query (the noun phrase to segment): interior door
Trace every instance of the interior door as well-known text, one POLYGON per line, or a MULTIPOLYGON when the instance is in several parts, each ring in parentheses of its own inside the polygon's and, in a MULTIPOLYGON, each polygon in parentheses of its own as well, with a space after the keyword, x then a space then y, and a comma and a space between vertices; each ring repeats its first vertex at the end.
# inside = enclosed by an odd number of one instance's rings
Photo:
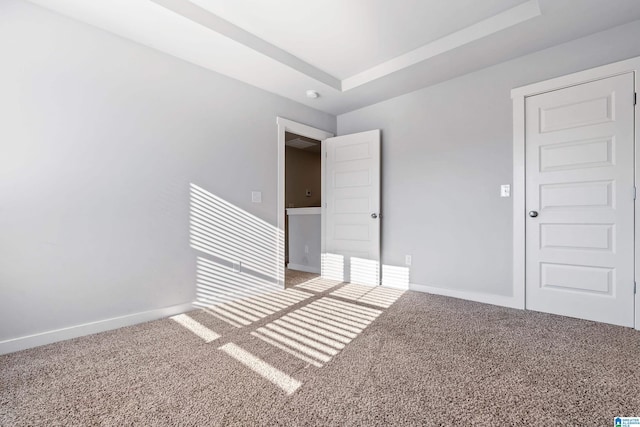
POLYGON ((380 284, 380 130, 373 130, 360 133, 329 138, 323 142, 323 225, 324 243, 321 268, 323 277, 330 279, 373 286, 380 284))
POLYGON ((526 201, 528 215, 526 225, 526 305, 528 309, 632 327, 634 319, 634 86, 633 73, 617 76, 526 98, 526 201))

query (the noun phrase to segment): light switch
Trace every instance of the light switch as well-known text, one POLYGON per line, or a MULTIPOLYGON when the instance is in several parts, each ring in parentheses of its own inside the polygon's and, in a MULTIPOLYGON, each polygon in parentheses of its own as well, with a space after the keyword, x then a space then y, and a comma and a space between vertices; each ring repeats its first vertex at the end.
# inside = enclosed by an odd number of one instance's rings
POLYGON ((259 191, 252 191, 251 196, 252 202, 255 203, 262 203, 262 193, 259 191))
POLYGON ((510 197, 510 185, 508 184, 503 184, 505 185, 501 185, 500 194, 501 197, 510 197))

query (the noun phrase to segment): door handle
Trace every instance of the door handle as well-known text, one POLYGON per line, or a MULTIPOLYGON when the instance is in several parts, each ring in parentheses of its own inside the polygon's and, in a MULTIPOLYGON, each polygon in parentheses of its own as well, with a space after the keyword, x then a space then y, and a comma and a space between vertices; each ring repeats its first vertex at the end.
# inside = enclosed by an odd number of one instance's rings
POLYGON ((529 212, 529 216, 533 218, 537 217, 538 216, 538 212, 534 210, 530 211, 529 212))
POLYGON ((375 213, 372 213, 371 216, 372 219, 377 219, 378 217, 379 216, 375 213))

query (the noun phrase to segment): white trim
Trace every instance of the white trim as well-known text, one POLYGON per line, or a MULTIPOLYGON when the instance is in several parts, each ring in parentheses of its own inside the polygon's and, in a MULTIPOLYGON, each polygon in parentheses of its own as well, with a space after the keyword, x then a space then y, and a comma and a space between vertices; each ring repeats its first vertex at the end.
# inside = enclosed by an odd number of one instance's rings
MULTIPOLYGON (((525 167, 525 101, 527 97, 628 73, 633 72, 635 79, 635 91, 639 86, 640 57, 626 60, 606 65, 513 89, 511 93, 513 101, 513 153, 514 157, 513 172, 514 176, 513 189, 513 200, 514 224, 513 247, 514 258, 513 273, 513 289, 514 295, 521 295, 523 306, 525 302, 526 281, 525 276, 525 183, 526 172, 525 167)), ((635 211, 635 280, 638 281, 638 272, 640 268, 640 215, 638 201, 636 198, 635 211)), ((640 163, 640 154, 637 146, 640 139, 640 112, 636 104, 635 113, 635 164, 636 188, 640 179, 640 172, 637 167, 640 163)), ((640 330, 640 294, 636 293, 635 298, 635 329, 640 330)))
POLYGON ((341 81, 336 77, 302 60, 294 55, 226 20, 199 5, 203 2, 194 1, 152 0, 156 3, 183 17, 241 45, 304 74, 337 90, 341 89, 341 81))
POLYGON ((416 287, 416 289, 412 289, 421 292, 423 292, 417 289, 422 287, 422 285, 413 285, 408 283, 404 284, 396 284, 392 282, 391 283, 387 283, 381 282, 380 287, 385 288, 401 290, 412 290, 411 287, 412 286, 416 287))
POLYGON ((325 179, 326 179, 326 169, 327 149, 327 145, 323 141, 321 144, 321 252, 321 275, 322 273, 322 266, 324 262, 323 254, 327 253, 326 252, 326 241, 325 237, 326 223, 326 209, 327 203, 325 179))
POLYGON ((513 183, 512 187, 513 207, 513 286, 512 293, 514 298, 518 303, 518 308, 525 309, 525 264, 526 260, 525 255, 525 237, 524 233, 526 208, 525 191, 525 181, 526 177, 525 164, 525 152, 524 133, 519 129, 524 129, 525 119, 525 108, 524 99, 513 99, 513 183))
POLYGON ((409 290, 432 294, 456 298, 483 303, 512 308, 521 309, 517 300, 510 296, 505 296, 492 294, 488 294, 462 290, 458 290, 417 284, 409 284, 409 290))
MULTIPOLYGON (((634 207, 635 211, 634 233, 635 239, 635 260, 634 279, 636 283, 640 281, 638 277, 640 269, 640 206, 637 194, 634 207)), ((634 146, 635 156, 635 160, 634 164, 635 170, 635 183, 636 191, 640 184, 640 147, 638 146, 640 139, 640 108, 636 102, 635 109, 635 120, 634 124, 635 132, 635 142, 634 146)), ((635 300, 635 329, 640 331, 640 290, 636 289, 635 300)), ((640 58, 635 58, 634 89, 637 98, 637 93, 640 89, 640 76, 638 70, 640 70, 640 58)))
POLYGON ((292 263, 288 263, 287 265, 287 269, 298 271, 302 271, 304 272, 320 274, 321 273, 320 268, 315 267, 306 265, 296 264, 292 263))
POLYGON ((194 309, 192 302, 128 315, 92 322, 45 332, 2 341, 0 341, 0 355, 10 353, 35 347, 56 342, 106 331, 154 320, 190 311, 194 309))
POLYGON ((586 70, 548 80, 512 89, 511 94, 512 99, 536 95, 547 92, 561 89, 597 80, 600 80, 618 75, 637 71, 640 67, 640 57, 637 57, 609 64, 586 70))
MULTIPOLYGON (((277 257, 278 262, 276 275, 278 284, 284 289, 285 284, 284 277, 284 268, 285 264, 284 247, 285 207, 285 132, 289 132, 321 141, 334 136, 332 133, 306 125, 286 119, 281 117, 277 117, 278 147, 277 151, 278 155, 277 192, 277 233, 276 237, 277 257)), ((321 245, 323 251, 324 249, 324 215, 322 215, 322 224, 321 245)), ((324 188, 321 189, 321 199, 324 200, 324 188)), ((324 144, 321 144, 322 153, 324 153, 324 144)), ((322 179, 324 179, 324 170, 322 173, 322 179)))
POLYGON ((286 209, 287 215, 291 216, 292 215, 320 215, 321 213, 321 207, 308 207, 306 208, 288 208, 286 209))
POLYGON ((542 15, 538 0, 530 0, 519 5, 487 18, 481 21, 426 44, 420 47, 372 67, 341 81, 341 90, 345 92, 427 60, 436 56, 484 38, 542 15))

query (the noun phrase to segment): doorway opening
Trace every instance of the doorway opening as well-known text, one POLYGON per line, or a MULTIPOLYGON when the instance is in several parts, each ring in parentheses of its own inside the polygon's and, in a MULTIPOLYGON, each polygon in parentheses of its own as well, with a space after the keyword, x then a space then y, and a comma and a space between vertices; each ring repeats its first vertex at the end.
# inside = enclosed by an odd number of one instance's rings
MULTIPOLYGON (((278 181, 277 204, 278 209, 277 218, 277 250, 278 254, 277 273, 277 281, 280 288, 285 288, 285 279, 286 265, 288 261, 288 243, 285 251, 285 244, 289 236, 286 232, 288 224, 287 217, 287 203, 293 203, 295 208, 296 201, 286 200, 286 158, 287 148, 295 148, 291 145, 303 146, 307 143, 319 143, 320 153, 319 159, 322 160, 322 144, 325 139, 335 136, 333 134, 313 127, 279 117, 277 121, 278 135, 278 181)), ((305 203, 311 203, 311 199, 319 197, 318 204, 322 199, 322 191, 321 184, 316 191, 303 185, 303 193, 302 197, 305 203), (307 188, 311 191, 311 196, 307 198, 306 193, 307 188)), ((304 281, 303 276, 310 273, 305 271, 290 270, 291 286, 295 285, 296 281, 304 281)), ((320 217, 321 227, 320 235, 321 243, 321 252, 323 243, 324 216, 321 209, 320 217)), ((294 192, 296 187, 292 183, 291 188, 294 192)), ((304 256, 304 243, 301 250, 304 256)), ((322 183, 322 175, 320 180, 322 183)))
POLYGON ((321 184, 322 176, 321 141, 290 132, 285 132, 285 225, 284 229, 285 287, 288 288, 319 276, 321 272, 321 205, 322 199, 321 184))

